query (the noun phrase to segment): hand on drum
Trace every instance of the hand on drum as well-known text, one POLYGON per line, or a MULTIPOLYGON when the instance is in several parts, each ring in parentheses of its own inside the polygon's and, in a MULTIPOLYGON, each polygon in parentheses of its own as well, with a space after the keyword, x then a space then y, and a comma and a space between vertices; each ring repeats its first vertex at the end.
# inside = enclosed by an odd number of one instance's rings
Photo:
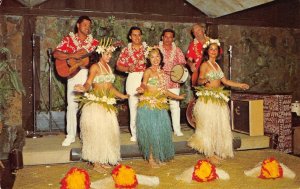
POLYGON ((85 92, 85 90, 84 86, 80 84, 76 84, 74 87, 74 90, 77 92, 85 92))

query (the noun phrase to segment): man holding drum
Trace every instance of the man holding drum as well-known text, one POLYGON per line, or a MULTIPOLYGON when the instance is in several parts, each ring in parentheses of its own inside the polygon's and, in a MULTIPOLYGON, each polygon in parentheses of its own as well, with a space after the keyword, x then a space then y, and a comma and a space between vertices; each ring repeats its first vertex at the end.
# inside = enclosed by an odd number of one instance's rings
MULTIPOLYGON (((164 59, 164 65, 163 70, 167 73, 165 74, 166 78, 165 79, 168 90, 173 93, 177 95, 179 95, 180 91, 180 87, 179 83, 173 82, 170 77, 172 68, 177 65, 185 65, 186 63, 185 57, 183 53, 179 47, 178 48, 174 42, 175 32, 175 31, 171 29, 166 29, 162 31, 161 40, 163 40, 159 42, 159 48, 163 55, 164 59)), ((179 101, 177 100, 170 100, 170 108, 174 133, 177 136, 183 136, 183 133, 181 132, 180 119, 180 110, 179 101)))

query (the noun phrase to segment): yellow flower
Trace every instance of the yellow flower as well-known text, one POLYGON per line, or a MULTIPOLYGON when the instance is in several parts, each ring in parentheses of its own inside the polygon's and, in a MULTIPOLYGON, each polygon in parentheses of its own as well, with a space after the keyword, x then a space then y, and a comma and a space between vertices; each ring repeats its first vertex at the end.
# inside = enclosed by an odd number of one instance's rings
POLYGON ((135 171, 130 167, 129 166, 121 165, 121 164, 116 167, 115 168, 112 172, 112 176, 115 183, 115 187, 118 188, 135 188, 137 185, 138 184, 135 171))
POLYGON ((90 188, 90 181, 88 173, 85 170, 74 167, 70 169, 66 175, 61 181, 61 189, 86 189, 90 188))
POLYGON ((212 164, 207 160, 199 160, 195 166, 194 167, 194 171, 192 177, 192 179, 198 182, 205 182, 214 180, 219 177, 218 176, 216 173, 216 169, 214 165, 212 164))
POLYGON ((263 161, 261 169, 261 173, 259 177, 259 178, 268 179, 273 178, 271 179, 279 178, 283 176, 283 172, 282 168, 279 163, 275 158, 271 157, 263 161))

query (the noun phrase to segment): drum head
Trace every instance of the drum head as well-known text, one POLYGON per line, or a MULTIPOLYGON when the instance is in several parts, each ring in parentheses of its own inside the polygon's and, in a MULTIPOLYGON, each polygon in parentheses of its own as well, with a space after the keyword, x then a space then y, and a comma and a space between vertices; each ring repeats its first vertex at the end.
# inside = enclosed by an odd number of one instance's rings
POLYGON ((172 81, 175 82, 180 83, 184 83, 186 80, 188 76, 188 72, 187 68, 186 68, 182 65, 176 65, 172 68, 170 76, 172 81))
POLYGON ((196 127, 195 120, 193 114, 193 109, 196 102, 196 99, 194 99, 190 101, 187 107, 186 113, 186 117, 189 124, 194 128, 196 127))

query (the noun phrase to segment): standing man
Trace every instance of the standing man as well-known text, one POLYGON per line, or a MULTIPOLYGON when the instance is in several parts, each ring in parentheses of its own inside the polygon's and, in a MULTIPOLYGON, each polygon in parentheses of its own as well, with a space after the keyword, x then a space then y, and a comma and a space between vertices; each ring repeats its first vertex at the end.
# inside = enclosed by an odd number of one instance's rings
MULTIPOLYGON (((173 93, 177 95, 179 95, 180 91, 180 86, 179 84, 172 81, 170 76, 170 72, 172 68, 176 65, 181 64, 186 64, 185 57, 183 53, 180 48, 175 45, 174 41, 175 35, 175 31, 171 29, 166 29, 162 31, 161 40, 163 40, 159 42, 159 48, 163 55, 164 59, 164 64, 163 70, 167 73, 165 74, 166 78, 165 79, 168 90, 173 93)), ((180 119, 180 110, 179 101, 177 100, 171 100, 170 98, 170 108, 174 133, 177 136, 183 136, 183 133, 181 132, 180 119)))
MULTIPOLYGON (((65 36, 55 50, 53 55, 56 59, 61 60, 65 60, 65 63, 69 65, 69 61, 74 60, 79 60, 79 65, 82 57, 88 53, 92 52, 97 46, 99 42, 90 34, 92 21, 88 16, 80 16, 75 25, 74 32, 70 32, 68 36, 65 36)), ((88 74, 88 70, 86 65, 81 65, 79 70, 76 75, 74 71, 68 78, 67 85, 67 111, 66 116, 67 126, 66 125, 67 134, 66 139, 62 142, 62 146, 68 146, 75 141, 77 130, 77 120, 78 104, 75 100, 75 96, 74 89, 75 84, 84 84, 87 79, 88 74)))
POLYGON ((130 128, 132 136, 129 141, 136 142, 136 119, 138 99, 136 89, 140 86, 141 82, 146 66, 145 56, 145 52, 147 49, 147 44, 144 42, 142 42, 142 30, 138 27, 134 26, 130 28, 127 37, 129 42, 127 47, 124 48, 120 54, 116 65, 117 65, 116 69, 122 72, 129 73, 126 82, 126 91, 129 96, 128 100, 130 112, 130 128))
POLYGON ((186 56, 187 58, 187 64, 189 65, 190 69, 192 72, 192 82, 191 80, 192 86, 197 86, 197 82, 199 73, 200 64, 202 63, 203 51, 203 46, 209 39, 205 34, 205 24, 195 24, 192 26, 192 30, 191 32, 193 36, 194 40, 190 42, 186 56))

